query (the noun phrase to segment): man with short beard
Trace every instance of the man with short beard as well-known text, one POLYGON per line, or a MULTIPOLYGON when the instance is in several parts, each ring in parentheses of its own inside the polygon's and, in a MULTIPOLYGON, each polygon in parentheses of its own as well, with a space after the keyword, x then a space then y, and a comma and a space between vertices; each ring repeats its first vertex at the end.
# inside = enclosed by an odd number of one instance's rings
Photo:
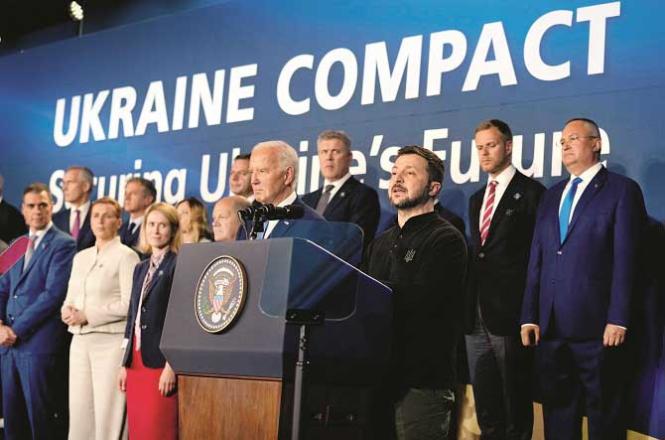
POLYGON ((456 342, 460 331, 462 310, 462 296, 467 264, 467 252, 464 239, 458 230, 434 212, 434 203, 441 189, 444 172, 443 162, 432 151, 416 146, 407 146, 400 149, 392 170, 388 191, 390 203, 398 210, 397 223, 372 242, 368 249, 366 263, 367 273, 393 288, 393 351, 387 389, 395 419, 394 426, 398 440, 411 439, 447 438, 454 400, 456 342))

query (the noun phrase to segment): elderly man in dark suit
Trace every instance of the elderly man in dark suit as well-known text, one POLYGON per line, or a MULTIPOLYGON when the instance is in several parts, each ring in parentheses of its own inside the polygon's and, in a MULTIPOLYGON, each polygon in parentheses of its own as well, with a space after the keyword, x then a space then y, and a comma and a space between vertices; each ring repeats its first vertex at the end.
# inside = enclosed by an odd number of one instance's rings
POLYGON ((63 180, 63 185, 64 199, 68 206, 53 216, 53 223, 61 230, 69 234, 76 240, 77 246, 77 251, 93 246, 96 242, 90 226, 90 216, 89 216, 91 204, 90 196, 93 188, 93 174, 91 170, 86 167, 78 166, 71 166, 66 171, 63 180))
POLYGON ((466 317, 466 345, 470 376, 475 398, 476 412, 482 439, 531 439, 533 422, 532 397, 530 390, 530 364, 527 349, 521 345, 519 321, 526 277, 526 271, 538 204, 545 189, 543 185, 519 172, 512 164, 512 131, 504 121, 493 119, 479 124, 475 131, 475 142, 481 168, 488 174, 488 183, 471 196, 469 203, 471 243, 471 261, 468 282, 466 317))
POLYGON ((0 175, 0 240, 4 241, 6 244, 10 244, 14 239, 26 233, 27 230, 24 219, 18 209, 17 209, 6 201, 3 196, 4 186, 4 179, 2 175, 0 175))
MULTIPOLYGON (((259 143, 252 149, 250 161, 251 181, 256 203, 273 205, 277 207, 284 207, 288 205, 302 206, 304 213, 301 220, 272 220, 265 223, 264 231, 260 232, 258 238, 262 239, 284 237, 308 237, 315 233, 313 224, 302 220, 324 220, 316 211, 303 203, 296 193, 296 188, 298 172, 298 157, 295 149, 285 142, 277 140, 273 140, 259 143)), ((242 228, 237 235, 239 239, 245 239, 245 232, 242 228)))
POLYGON ((588 416, 589 438, 606 440, 626 438, 625 421, 621 407, 627 375, 622 370, 625 354, 624 340, 629 336, 632 292, 635 287, 639 246, 646 218, 643 196, 639 185, 633 180, 606 170, 600 162, 601 134, 596 122, 583 118, 575 118, 566 123, 561 138, 562 160, 571 177, 551 187, 544 195, 538 213, 529 263, 527 282, 522 311, 522 340, 524 345, 536 345, 537 372, 540 377, 546 437, 550 439, 573 439, 581 437, 581 420, 584 413, 588 416))
POLYGON ((324 184, 322 188, 303 196, 303 201, 308 205, 313 208, 327 220, 331 221, 348 222, 356 224, 362 229, 364 238, 363 243, 365 248, 374 238, 380 217, 380 207, 377 192, 372 188, 355 179, 349 172, 352 159, 351 140, 344 131, 325 130, 318 136, 317 145, 321 173, 324 178, 324 184))
POLYGON ((24 257, 8 272, 0 278, 0 363, 5 424, 5 434, 9 439, 50 438, 65 438, 67 434, 68 411, 67 406, 67 357, 69 341, 65 326, 60 320, 60 308, 66 296, 67 285, 76 248, 74 240, 51 223, 52 201, 47 185, 36 183, 26 187, 23 196, 22 211, 29 229, 30 244, 24 257))

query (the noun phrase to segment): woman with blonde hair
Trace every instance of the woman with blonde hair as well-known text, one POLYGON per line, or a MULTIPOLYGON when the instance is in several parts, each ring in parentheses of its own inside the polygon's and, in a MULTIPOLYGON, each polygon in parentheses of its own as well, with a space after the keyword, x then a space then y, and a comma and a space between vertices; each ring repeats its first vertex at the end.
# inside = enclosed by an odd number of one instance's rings
POLYGON ((121 224, 121 207, 115 200, 105 197, 94 202, 91 207, 90 225, 96 241, 94 246, 78 252, 74 258, 66 299, 61 309, 61 318, 73 335, 70 349, 69 366, 69 404, 70 416, 69 439, 118 439, 127 437, 125 418, 125 395, 117 390, 115 383, 117 368, 123 356, 121 344, 125 327, 132 285, 132 275, 139 258, 132 249, 122 244, 118 234, 121 224))
POLYGON ((155 203, 148 208, 141 234, 141 250, 150 257, 136 266, 133 278, 131 301, 125 334, 125 353, 118 379, 120 390, 126 392, 129 433, 130 438, 146 440, 152 439, 161 440, 178 438, 178 406, 175 374, 159 348, 176 262, 176 256, 181 240, 176 209, 171 205, 164 203, 155 203))
POLYGON ((183 242, 188 243, 209 242, 211 237, 205 206, 196 197, 189 197, 177 203, 176 205, 183 242))

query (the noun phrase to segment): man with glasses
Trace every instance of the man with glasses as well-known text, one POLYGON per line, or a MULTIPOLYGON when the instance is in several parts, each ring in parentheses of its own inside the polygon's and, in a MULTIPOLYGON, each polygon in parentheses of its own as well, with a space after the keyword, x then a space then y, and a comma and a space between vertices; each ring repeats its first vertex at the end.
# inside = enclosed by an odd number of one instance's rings
POLYGON ((600 163, 601 140, 599 126, 591 119, 575 118, 566 123, 562 136, 562 161, 570 174, 569 178, 555 185, 545 193, 538 212, 530 257, 521 321, 521 336, 523 345, 536 345, 536 372, 539 376, 542 395, 546 439, 581 439, 581 421, 584 414, 588 416, 589 440, 626 438, 625 423, 621 406, 625 383, 625 339, 629 337, 631 293, 635 286, 639 244, 646 217, 642 191, 635 181, 607 170, 600 163))

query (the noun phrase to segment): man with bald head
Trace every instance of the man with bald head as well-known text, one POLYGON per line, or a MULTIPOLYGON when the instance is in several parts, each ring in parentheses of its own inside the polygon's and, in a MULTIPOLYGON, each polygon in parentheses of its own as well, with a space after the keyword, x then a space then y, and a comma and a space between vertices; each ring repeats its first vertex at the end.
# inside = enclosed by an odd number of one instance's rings
MULTIPOLYGON (((274 140, 258 143, 252 150, 250 160, 251 182, 256 202, 282 207, 289 205, 300 205, 304 211, 303 220, 324 220, 322 216, 303 202, 296 193, 296 189, 298 173, 298 157, 295 149, 283 141, 274 140)), ((265 223, 265 229, 261 238, 272 238, 292 236, 296 233, 298 220, 271 220, 265 223)))
POLYGON ((220 241, 235 240, 241 225, 240 219, 237 212, 250 206, 249 200, 241 196, 228 196, 217 201, 213 209, 212 216, 212 222, 214 237, 214 241, 220 241))
POLYGON ((536 345, 536 371, 540 380, 546 439, 581 439, 582 414, 588 415, 589 440, 626 439, 626 428, 622 403, 626 381, 624 340, 630 337, 631 298, 636 279, 638 249, 646 219, 646 214, 642 192, 638 184, 631 179, 607 170, 599 160, 602 144, 600 128, 593 120, 575 117, 565 124, 561 138, 562 160, 570 176, 545 192, 537 214, 521 317, 521 337, 524 345, 536 345))
POLYGON ((90 217, 89 215, 91 204, 90 196, 93 188, 93 173, 89 168, 81 166, 70 166, 66 171, 63 180, 63 191, 66 204, 66 208, 62 210, 53 216, 53 223, 61 230, 69 234, 76 240, 77 246, 77 251, 91 247, 96 241, 90 226, 90 217))

